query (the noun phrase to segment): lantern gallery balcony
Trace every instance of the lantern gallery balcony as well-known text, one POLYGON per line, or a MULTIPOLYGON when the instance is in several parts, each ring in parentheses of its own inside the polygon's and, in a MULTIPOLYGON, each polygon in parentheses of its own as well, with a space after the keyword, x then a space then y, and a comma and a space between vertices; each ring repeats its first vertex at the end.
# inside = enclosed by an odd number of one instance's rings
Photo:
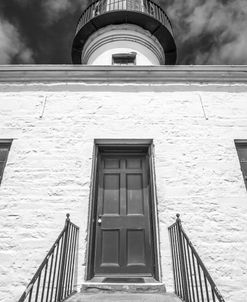
POLYGON ((172 34, 172 30, 170 21, 165 13, 162 8, 153 2, 148 0, 100 0, 92 3, 83 13, 79 21, 77 26, 76 33, 88 22, 92 19, 100 15, 113 12, 120 11, 131 11, 146 14, 156 19, 168 28, 172 34))
POLYGON ((171 23, 163 9, 155 3, 149 0, 100 0, 94 2, 88 6, 81 16, 78 23, 72 49, 72 62, 76 64, 81 64, 81 53, 84 45, 88 38, 96 31, 108 25, 131 24, 137 25, 148 31, 157 38, 164 50, 166 58, 166 64, 175 64, 176 60, 176 46, 174 41, 171 23))

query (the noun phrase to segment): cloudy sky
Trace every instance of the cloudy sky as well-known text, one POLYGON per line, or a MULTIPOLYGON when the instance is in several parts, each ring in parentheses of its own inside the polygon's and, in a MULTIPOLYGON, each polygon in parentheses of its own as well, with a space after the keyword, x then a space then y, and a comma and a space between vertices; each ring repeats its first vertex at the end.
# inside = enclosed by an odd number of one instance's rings
MULTIPOLYGON (((82 11, 86 8, 88 0, 0 0, 0 64, 71 64, 71 46, 76 25, 82 11)), ((178 64, 247 64, 247 0, 160 0, 159 2, 172 21, 178 52, 178 64)))

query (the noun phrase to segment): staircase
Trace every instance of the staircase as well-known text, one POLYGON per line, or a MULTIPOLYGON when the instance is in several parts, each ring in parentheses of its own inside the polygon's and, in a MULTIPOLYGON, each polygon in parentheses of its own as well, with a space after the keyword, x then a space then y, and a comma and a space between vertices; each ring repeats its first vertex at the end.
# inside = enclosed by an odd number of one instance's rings
POLYGON ((213 280, 186 234, 183 228, 178 213, 176 222, 168 228, 171 240, 173 270, 174 276, 175 294, 165 292, 164 284, 158 282, 152 283, 94 283, 92 282, 84 283, 80 293, 74 292, 74 280, 75 262, 78 243, 78 238, 79 228, 70 221, 69 214, 67 216, 64 228, 50 250, 21 297, 18 302, 89 302, 133 302, 205 302, 225 302, 213 280))
POLYGON ((101 293, 78 293, 65 300, 67 302, 133 302, 181 302, 182 300, 175 295, 176 294, 164 293, 122 293, 118 292, 108 293, 103 293, 99 292, 101 293))
POLYGON ((138 302, 181 302, 180 298, 178 298, 175 294, 167 293, 165 287, 164 283, 157 282, 151 283, 107 283, 85 282, 81 288, 81 292, 73 295, 65 301, 68 302, 98 302, 112 302, 116 301, 125 302, 133 301, 138 302))

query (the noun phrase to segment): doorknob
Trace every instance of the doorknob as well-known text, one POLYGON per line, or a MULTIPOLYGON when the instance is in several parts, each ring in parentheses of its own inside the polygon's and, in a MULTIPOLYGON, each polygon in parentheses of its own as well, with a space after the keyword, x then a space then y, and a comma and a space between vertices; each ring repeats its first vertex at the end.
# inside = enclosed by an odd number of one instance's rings
POLYGON ((97 221, 100 226, 102 222, 102 216, 100 215, 98 215, 98 220, 97 221))

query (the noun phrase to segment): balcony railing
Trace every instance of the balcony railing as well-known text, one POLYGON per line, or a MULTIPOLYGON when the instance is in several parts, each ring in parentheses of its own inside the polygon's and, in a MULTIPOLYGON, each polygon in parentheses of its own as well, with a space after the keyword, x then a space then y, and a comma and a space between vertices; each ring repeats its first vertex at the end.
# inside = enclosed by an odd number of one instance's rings
POLYGON ((174 278, 175 292, 183 301, 188 302, 225 302, 214 282, 199 256, 182 227, 180 218, 178 213, 177 215, 177 219, 175 223, 168 228, 169 230, 171 242, 173 266, 174 278))
POLYGON ((160 6, 153 2, 149 0, 98 0, 89 5, 80 18, 77 26, 76 35, 82 27, 92 19, 96 17, 110 12, 119 11, 133 11, 142 13, 151 16, 157 20, 167 28, 172 35, 172 29, 171 24, 166 14, 160 6))
POLYGON ((22 295, 18 302, 57 302, 63 301, 73 293, 73 287, 75 263, 78 240, 79 228, 70 221, 69 214, 67 214, 67 218, 65 222, 65 226, 43 261, 22 295))

